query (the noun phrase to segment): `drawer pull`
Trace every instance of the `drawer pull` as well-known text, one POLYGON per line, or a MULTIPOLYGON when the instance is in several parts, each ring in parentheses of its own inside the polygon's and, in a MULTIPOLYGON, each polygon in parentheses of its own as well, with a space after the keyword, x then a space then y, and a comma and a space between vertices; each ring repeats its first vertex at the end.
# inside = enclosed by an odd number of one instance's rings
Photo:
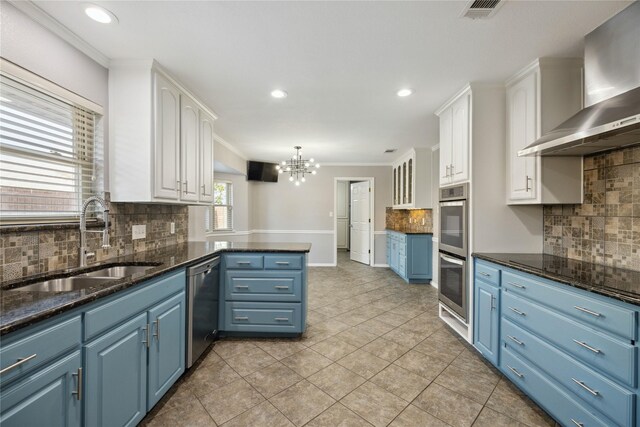
POLYGON ((249 286, 247 285, 236 285, 235 288, 238 289, 249 289, 249 286))
POLYGON ((574 306, 574 308, 582 312, 592 315, 596 317, 602 317, 602 314, 595 312, 580 306, 574 306))
POLYGON ((586 390, 591 394, 594 396, 599 396, 600 394, 598 391, 594 390, 589 387, 582 381, 572 378, 573 381, 580 386, 586 390))
POLYGON ((507 366, 514 374, 520 378, 523 378, 524 376, 525 375, 519 372, 514 368, 508 365, 507 366))
POLYGON ((582 422, 576 421, 576 420, 572 418, 571 421, 578 427, 584 427, 584 424, 582 422))
POLYGON ((602 350, 595 348, 591 346, 584 342, 580 341, 574 339, 573 341, 577 344, 597 354, 603 354, 602 350))
POLYGON ((6 367, 1 370, 0 369, 0 374, 2 374, 11 370, 35 358, 36 358, 37 354, 33 354, 29 356, 24 358, 20 358, 13 364, 6 367))
POLYGON ((76 377, 77 381, 77 387, 76 391, 72 391, 71 395, 75 395, 78 401, 82 400, 82 390, 83 376, 83 372, 82 368, 78 368, 77 373, 73 373, 72 376, 76 377))
POLYGON ((247 316, 237 316, 233 319, 238 320, 249 320, 249 317, 247 316))
POLYGON ((512 282, 508 282, 508 284, 520 289, 526 289, 526 286, 516 283, 512 282))
POLYGON ((508 335, 508 339, 509 338, 516 343, 521 346, 525 345, 524 344, 523 342, 517 339, 517 338, 510 335, 508 335))
POLYGON ((284 285, 277 285, 276 284, 275 289, 284 289, 288 290, 289 288, 288 286, 284 285))
POLYGON ((289 318, 285 317, 277 317, 273 320, 280 321, 289 321, 289 318))
POLYGON ((491 274, 490 274, 483 272, 479 272, 479 274, 485 277, 491 277, 491 274))
POLYGON ((239 265, 251 265, 251 261, 236 261, 236 264, 239 265))
POLYGON ((511 307, 508 308, 513 311, 515 313, 521 316, 526 316, 526 313, 519 310, 515 308, 511 307))
POLYGON ((291 264, 287 261, 276 261, 276 265, 288 265, 291 264))

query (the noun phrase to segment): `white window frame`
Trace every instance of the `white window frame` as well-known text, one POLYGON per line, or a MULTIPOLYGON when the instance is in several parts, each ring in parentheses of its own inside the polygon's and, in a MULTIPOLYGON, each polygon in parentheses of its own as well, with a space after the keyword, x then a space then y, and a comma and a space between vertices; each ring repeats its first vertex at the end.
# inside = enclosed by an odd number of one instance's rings
POLYGON ((232 182, 227 180, 215 180, 215 178, 213 182, 214 202, 211 208, 207 219, 210 225, 210 227, 206 231, 210 233, 215 233, 234 232, 234 217, 233 200, 234 202, 233 187, 234 187, 232 182), (226 228, 214 228, 215 224, 215 207, 226 207, 229 213, 230 217, 230 226, 226 228), (215 186, 218 184, 223 184, 227 186, 228 198, 228 204, 215 204, 215 186))

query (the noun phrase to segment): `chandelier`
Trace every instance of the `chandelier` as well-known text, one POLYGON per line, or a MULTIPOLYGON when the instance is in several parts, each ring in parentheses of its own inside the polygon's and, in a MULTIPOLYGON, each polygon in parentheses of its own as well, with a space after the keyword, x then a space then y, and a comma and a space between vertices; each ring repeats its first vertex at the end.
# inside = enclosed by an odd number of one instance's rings
POLYGON ((301 182, 306 182, 305 174, 316 175, 317 171, 321 164, 315 162, 313 158, 306 160, 302 158, 301 146, 295 146, 296 154, 292 156, 290 160, 282 161, 280 165, 276 165, 276 169, 278 170, 279 174, 288 173, 290 174, 289 181, 294 182, 296 186, 299 186, 301 182))

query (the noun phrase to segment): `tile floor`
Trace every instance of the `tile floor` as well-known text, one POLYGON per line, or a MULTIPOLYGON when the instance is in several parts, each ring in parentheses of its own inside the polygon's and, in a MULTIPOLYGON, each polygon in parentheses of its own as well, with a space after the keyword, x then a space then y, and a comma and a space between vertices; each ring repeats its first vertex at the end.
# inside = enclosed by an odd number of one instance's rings
POLYGON ((394 427, 427 426, 554 426, 553 420, 456 336, 437 316, 437 291, 429 285, 408 285, 388 269, 368 267, 349 260, 347 253, 340 253, 337 268, 309 268, 309 298, 308 329, 301 339, 224 339, 219 341, 167 394, 141 424, 152 426, 272 426, 390 426, 394 427))

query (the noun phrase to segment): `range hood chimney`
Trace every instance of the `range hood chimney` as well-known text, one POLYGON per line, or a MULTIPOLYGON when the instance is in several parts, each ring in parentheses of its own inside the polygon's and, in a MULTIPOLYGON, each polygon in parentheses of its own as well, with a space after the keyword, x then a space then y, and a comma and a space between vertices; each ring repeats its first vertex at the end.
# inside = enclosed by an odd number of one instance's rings
POLYGON ((518 156, 581 156, 631 145, 640 144, 640 2, 633 2, 631 5, 590 33, 585 38, 585 108, 533 143, 518 152, 518 156))

